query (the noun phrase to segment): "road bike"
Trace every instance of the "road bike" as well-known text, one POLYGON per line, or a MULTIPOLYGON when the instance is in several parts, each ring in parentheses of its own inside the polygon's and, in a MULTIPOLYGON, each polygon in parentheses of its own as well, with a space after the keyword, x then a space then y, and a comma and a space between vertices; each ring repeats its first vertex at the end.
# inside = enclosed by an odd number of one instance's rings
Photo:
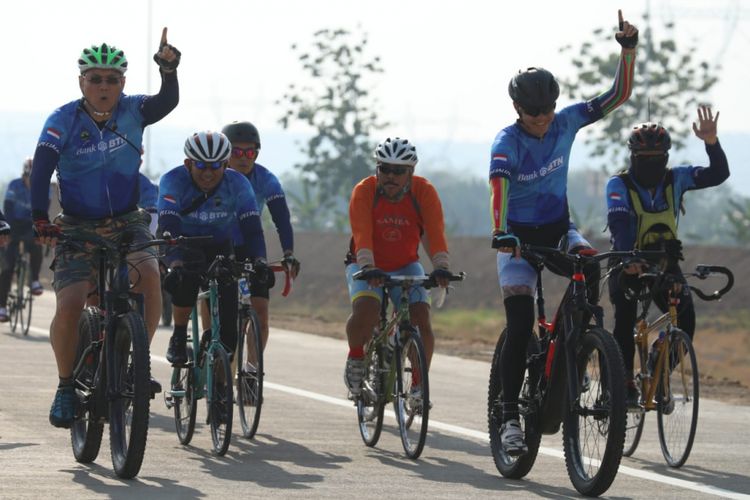
POLYGON ((17 255, 14 271, 13 272, 14 282, 8 295, 7 303, 8 313, 10 321, 11 330, 14 334, 20 325, 20 331, 24 336, 28 335, 31 322, 31 318, 33 302, 33 295, 30 288, 30 267, 28 255, 24 248, 24 242, 20 241, 18 246, 17 255))
POLYGON ((705 301, 720 300, 734 285, 734 276, 728 268, 721 266, 698 265, 694 272, 682 274, 687 279, 694 278, 704 280, 712 276, 723 276, 726 281, 723 288, 708 294, 691 284, 683 285, 677 276, 654 268, 638 277, 639 291, 626 293, 639 304, 641 310, 634 331, 636 370, 635 380, 640 393, 638 408, 629 409, 627 414, 626 435, 623 456, 630 456, 635 452, 643 432, 646 412, 656 410, 659 440, 662 453, 668 465, 675 468, 683 466, 690 454, 697 429, 699 405, 699 373, 695 351, 690 336, 677 326, 677 308, 681 286, 687 286, 700 298, 705 301), (667 292, 667 311, 655 318, 648 320, 651 304, 667 292), (648 340, 652 333, 656 338, 652 341, 648 340))
POLYGON ((116 243, 93 235, 84 237, 65 235, 59 239, 60 244, 94 255, 96 260, 98 305, 90 305, 83 312, 79 321, 77 351, 73 375, 75 392, 78 400, 76 416, 70 430, 73 453, 78 462, 89 463, 96 459, 100 448, 104 423, 109 422, 111 456, 116 475, 122 478, 132 478, 138 474, 144 457, 149 421, 149 408, 151 400, 149 342, 143 316, 144 302, 142 294, 131 291, 130 273, 133 267, 128 261, 128 255, 156 245, 175 244, 176 240, 154 240, 135 244, 133 233, 125 231, 116 243))
POLYGON ((611 257, 630 254, 626 252, 612 252, 590 255, 567 253, 564 248, 552 248, 522 244, 521 254, 537 271, 537 317, 538 333, 532 333, 527 347, 524 380, 518 399, 520 419, 528 452, 519 456, 510 455, 503 450, 500 437, 502 413, 501 353, 506 340, 507 328, 501 333, 495 349, 490 372, 488 398, 488 423, 492 455, 497 469, 504 477, 519 479, 529 473, 536 459, 542 435, 556 433, 563 426, 563 445, 567 472, 574 487, 583 495, 598 496, 608 489, 615 477, 621 460, 625 430, 626 405, 623 361, 619 348, 611 334, 602 327, 603 313, 601 306, 590 304, 584 269, 611 257), (572 269, 570 281, 551 323, 546 321, 542 283, 542 271, 544 267, 555 269, 572 269))
POLYGON ((219 312, 219 281, 229 279, 236 281, 239 277, 252 273, 252 263, 239 263, 219 254, 214 260, 204 274, 207 290, 199 293, 191 315, 191 329, 188 337, 187 362, 183 365, 174 366, 171 379, 170 390, 165 393, 165 402, 168 409, 173 409, 176 429, 179 441, 184 445, 189 444, 194 433, 198 400, 205 398, 207 406, 207 423, 210 427, 213 451, 216 455, 223 456, 226 452, 230 443, 233 419, 233 381, 230 354, 221 342, 221 328, 219 312), (211 328, 201 335, 198 320, 199 305, 203 301, 207 301, 211 320, 211 328))
MULTIPOLYGON (((364 375, 360 394, 355 398, 360 434, 367 447, 376 446, 382 430, 385 405, 392 402, 399 428, 402 445, 407 456, 412 459, 419 458, 425 443, 429 419, 430 401, 428 370, 423 343, 418 328, 411 324, 409 306, 409 294, 415 287, 434 288, 438 285, 430 276, 389 276, 384 280, 379 325, 373 337, 366 345, 364 375), (388 318, 388 307, 391 288, 400 288, 401 294, 390 318, 388 318)), ((459 273, 451 276, 450 281, 462 281, 465 273, 459 273)), ((363 270, 353 274, 354 279, 363 279, 363 270)))
MULTIPOLYGON (((241 265, 239 269, 238 288, 238 337, 236 353, 236 382, 238 414, 243 437, 250 439, 256 434, 260 419, 263 397, 264 366, 263 355, 264 348, 260 328, 260 321, 251 301, 251 289, 250 284, 255 277, 251 265, 241 265)), ((290 293, 292 280, 288 271, 280 262, 269 263, 269 267, 272 272, 284 271, 285 275, 285 285, 281 295, 285 297, 290 293)))

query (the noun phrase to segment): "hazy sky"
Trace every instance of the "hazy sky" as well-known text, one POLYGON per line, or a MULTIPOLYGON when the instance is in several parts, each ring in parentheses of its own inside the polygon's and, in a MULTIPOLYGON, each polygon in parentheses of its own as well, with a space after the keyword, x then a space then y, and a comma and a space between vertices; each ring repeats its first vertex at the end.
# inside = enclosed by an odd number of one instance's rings
MULTIPOLYGON (((158 88, 157 68, 152 59, 162 26, 169 26, 169 41, 184 53, 179 71, 182 98, 177 109, 152 128, 152 140, 159 141, 159 131, 174 127, 198 129, 218 128, 233 119, 250 119, 265 132, 279 130, 277 123, 281 110, 275 103, 290 83, 303 76, 290 44, 307 45, 316 29, 360 26, 370 37, 370 54, 381 56, 385 72, 372 81, 373 92, 380 103, 380 116, 392 124, 388 135, 404 135, 417 142, 429 140, 486 143, 488 148, 496 132, 515 118, 506 90, 509 78, 521 67, 544 66, 562 77, 574 73, 571 63, 557 51, 564 44, 579 44, 595 27, 616 26, 618 7, 632 23, 641 24, 648 1, 572 0, 501 1, 467 0, 461 2, 392 0, 362 1, 213 0, 208 2, 165 0, 118 2, 73 0, 4 2, 0 26, 0 41, 5 69, 0 100, 0 118, 16 112, 38 114, 38 127, 26 137, 20 137, 4 155, 6 159, 32 153, 45 117, 56 107, 79 96, 76 60, 83 46, 107 42, 125 50, 129 63, 125 93, 145 93, 150 75, 152 92, 158 88)), ((678 24, 680 41, 700 40, 700 57, 722 61, 721 81, 707 98, 721 111, 720 131, 750 131, 747 100, 750 71, 747 61, 750 38, 747 7, 737 0, 651 0, 650 8, 655 20, 672 19, 678 24)), ((2 164, 2 179, 10 176, 6 162, 2 164)), ((7 131, 15 126, 7 121, 0 128, 7 131)), ((177 157, 182 145, 175 143, 177 157)))

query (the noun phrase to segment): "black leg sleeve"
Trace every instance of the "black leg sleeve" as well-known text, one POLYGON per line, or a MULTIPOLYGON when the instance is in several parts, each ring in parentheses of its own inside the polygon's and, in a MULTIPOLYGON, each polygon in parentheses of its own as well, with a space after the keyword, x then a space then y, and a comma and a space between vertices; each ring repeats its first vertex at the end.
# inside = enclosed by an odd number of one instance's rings
POLYGON ((518 418, 517 400, 522 385, 525 368, 527 347, 530 337, 533 331, 534 315, 534 300, 532 296, 520 295, 508 297, 504 300, 507 322, 507 330, 506 339, 501 354, 501 375, 503 396, 502 403, 512 403, 503 405, 503 421, 513 418, 518 418))

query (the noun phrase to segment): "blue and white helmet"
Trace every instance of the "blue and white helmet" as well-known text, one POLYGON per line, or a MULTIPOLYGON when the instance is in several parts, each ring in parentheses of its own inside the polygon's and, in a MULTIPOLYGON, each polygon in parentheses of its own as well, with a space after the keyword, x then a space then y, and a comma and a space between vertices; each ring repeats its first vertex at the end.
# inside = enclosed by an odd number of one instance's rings
POLYGON ((414 167, 418 163, 418 158, 415 146, 411 144, 408 140, 396 137, 392 139, 388 138, 377 146, 374 152, 374 157, 379 163, 383 163, 395 165, 402 165, 414 167))
POLYGON ((186 141, 184 147, 184 152, 187 158, 197 161, 202 161, 211 162, 228 160, 231 153, 231 144, 228 138, 220 132, 206 131, 204 132, 198 132, 189 137, 186 141))

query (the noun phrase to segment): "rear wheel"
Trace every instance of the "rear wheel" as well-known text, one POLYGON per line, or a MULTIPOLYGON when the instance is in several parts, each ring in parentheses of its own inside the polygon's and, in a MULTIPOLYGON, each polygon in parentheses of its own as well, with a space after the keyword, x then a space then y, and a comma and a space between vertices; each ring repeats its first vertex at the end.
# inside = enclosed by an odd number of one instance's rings
POLYGON ((192 347, 187 347, 187 358, 188 362, 183 366, 175 366, 172 373, 171 392, 174 411, 175 426, 178 437, 181 444, 186 445, 190 443, 194 432, 196 419, 197 401, 195 391, 196 382, 195 377, 194 357, 192 347))
POLYGON ((71 427, 71 442, 74 456, 77 461, 83 463, 89 463, 96 459, 100 448, 103 431, 103 416, 97 415, 95 398, 102 397, 95 385, 99 350, 92 350, 92 338, 100 338, 101 332, 101 324, 99 312, 94 308, 89 308, 83 312, 80 318, 78 330, 78 341, 75 364, 79 368, 74 374, 74 381, 79 410, 71 427))
POLYGON ((116 319, 117 324, 113 341, 114 359, 113 386, 117 389, 114 397, 110 402, 110 438, 111 454, 115 473, 122 478, 132 478, 138 474, 144 457, 147 438, 151 392, 150 385, 150 363, 147 333, 142 317, 138 313, 130 311, 116 319))
POLYGON ((19 304, 19 311, 21 332, 24 336, 28 335, 29 330, 31 323, 31 318, 33 302, 33 295, 31 294, 29 289, 23 290, 23 297, 19 304))
MULTIPOLYGON (((628 408, 626 419, 626 428, 623 452, 623 456, 629 457, 634 453, 637 448, 642 435, 645 419, 645 409, 642 407, 638 409, 628 408)), ((636 346, 636 351, 634 367, 634 374, 641 374, 641 367, 645 364, 645 360, 641 358, 647 354, 642 352, 640 346, 636 346)), ((637 377, 636 384, 640 390, 642 387, 637 377)))
POLYGON ((502 423, 502 419, 500 402, 502 398, 501 371, 501 355, 508 329, 504 329, 500 336, 495 349, 491 366, 488 395, 488 423, 492 455, 497 469, 505 477, 513 479, 520 479, 529 473, 536 459, 541 439, 541 435, 534 424, 536 417, 536 386, 540 375, 539 364, 528 361, 533 356, 538 355, 540 349, 537 335, 531 334, 527 348, 527 365, 523 384, 519 398, 519 406, 520 422, 525 435, 525 442, 528 449, 527 453, 520 456, 511 456, 503 450, 500 437, 500 430, 502 423))
POLYGON ((430 404, 428 372, 425 353, 421 338, 416 328, 410 327, 401 329, 401 353, 400 388, 397 388, 397 393, 394 405, 403 447, 408 457, 414 459, 419 458, 425 443, 428 426, 430 404))
POLYGON ((668 363, 668 379, 661 378, 657 391, 657 421, 659 437, 662 452, 668 464, 672 467, 681 467, 688 458, 693 444, 697 426, 699 403, 699 376, 695 352, 689 336, 684 331, 674 328, 670 334, 670 349, 668 363))
POLYGON ((212 378, 210 393, 206 399, 208 406, 208 414, 214 453, 222 457, 227 451, 231 437, 233 401, 232 376, 228 353, 220 344, 210 351, 211 360, 212 378))
POLYGON ((385 374, 381 372, 383 348, 380 344, 375 345, 371 344, 365 360, 365 371, 360 395, 356 401, 358 423, 361 436, 367 446, 372 447, 377 444, 382 430, 385 402, 383 397, 384 391, 383 387, 385 374))
POLYGON ((625 418, 626 414, 624 372, 622 357, 618 346, 613 336, 602 328, 595 327, 586 331, 580 338, 576 358, 578 377, 578 397, 580 404, 572 409, 568 401, 564 418, 563 441, 566 465, 569 477, 577 491, 586 496, 599 496, 609 488, 616 475, 622 456, 625 432, 625 418))
POLYGON ((237 362, 237 396, 238 410, 243 437, 252 439, 258 428, 263 400, 263 383, 264 373, 262 343, 259 320, 255 311, 251 308, 242 312, 238 337, 236 358, 237 362))

